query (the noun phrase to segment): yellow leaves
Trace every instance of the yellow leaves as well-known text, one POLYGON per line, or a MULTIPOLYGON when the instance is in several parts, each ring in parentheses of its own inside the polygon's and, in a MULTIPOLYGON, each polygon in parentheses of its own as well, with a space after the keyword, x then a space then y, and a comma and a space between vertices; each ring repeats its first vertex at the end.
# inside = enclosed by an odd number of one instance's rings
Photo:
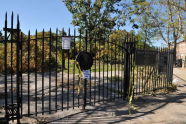
POLYGON ((138 4, 144 7, 149 5, 149 2, 145 1, 143 2, 139 2, 138 4))

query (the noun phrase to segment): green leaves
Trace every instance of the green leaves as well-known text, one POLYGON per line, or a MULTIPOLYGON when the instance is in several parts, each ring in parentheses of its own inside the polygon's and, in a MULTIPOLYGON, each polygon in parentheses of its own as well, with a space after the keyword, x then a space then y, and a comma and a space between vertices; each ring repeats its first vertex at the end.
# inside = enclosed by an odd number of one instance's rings
POLYGON ((116 25, 115 20, 116 22, 116 18, 117 8, 114 6, 122 0, 93 0, 95 1, 89 0, 79 0, 75 1, 71 0, 65 0, 63 1, 70 12, 72 13, 73 17, 72 24, 78 27, 80 31, 81 29, 82 33, 86 33, 82 31, 88 30, 89 32, 89 40, 91 41, 93 40, 95 35, 97 35, 96 37, 100 39, 101 39, 110 33, 110 32, 114 27, 116 25))

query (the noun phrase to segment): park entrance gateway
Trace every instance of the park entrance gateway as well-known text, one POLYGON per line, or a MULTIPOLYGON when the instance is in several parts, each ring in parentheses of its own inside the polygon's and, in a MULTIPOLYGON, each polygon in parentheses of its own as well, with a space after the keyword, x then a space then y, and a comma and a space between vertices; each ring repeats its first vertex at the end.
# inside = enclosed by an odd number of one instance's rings
MULTIPOLYGON (((36 30, 35 34, 31 35, 30 31, 25 35, 21 30, 18 17, 16 27, 14 27, 13 14, 11 18, 10 27, 8 25, 7 13, 5 17, 4 38, 0 43, 3 51, 0 51, 4 55, 0 59, 0 63, 3 63, 3 67, 0 71, 0 78, 2 91, 4 95, 2 105, 5 110, 5 116, 7 121, 17 119, 17 121, 24 116, 37 116, 41 114, 50 114, 59 111, 69 110, 71 108, 91 106, 98 102, 107 102, 118 99, 124 100, 129 94, 129 90, 132 86, 134 95, 137 95, 151 92, 159 89, 166 88, 172 83, 173 53, 171 49, 146 48, 137 45, 137 40, 134 35, 126 34, 124 41, 111 42, 108 37, 103 40, 95 38, 90 42, 88 31, 83 31, 77 32, 69 29, 66 33, 63 29, 61 34, 56 28, 56 31, 49 30, 49 31, 44 30, 40 32, 36 30), (91 55, 93 60, 92 67, 85 69, 78 69, 76 65, 77 63, 76 59, 77 55, 83 52, 83 51, 91 55), (85 80, 82 80, 82 72, 84 72, 85 80), (152 55, 157 57, 152 58, 152 55)), ((79 60, 82 61, 83 57, 79 60)))

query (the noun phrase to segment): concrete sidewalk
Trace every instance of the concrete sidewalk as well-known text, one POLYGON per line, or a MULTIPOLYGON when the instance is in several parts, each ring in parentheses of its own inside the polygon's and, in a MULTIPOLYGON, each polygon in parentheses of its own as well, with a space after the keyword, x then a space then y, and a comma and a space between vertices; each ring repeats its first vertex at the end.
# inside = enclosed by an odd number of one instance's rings
MULTIPOLYGON (((117 100, 115 102, 113 101, 97 104, 94 106, 87 106, 88 111, 84 112, 81 112, 78 108, 67 110, 69 111, 61 111, 54 114, 48 115, 44 115, 44 116, 37 119, 38 120, 45 120, 45 123, 50 124, 77 124, 81 123, 86 124, 113 124, 117 123, 124 124, 186 124, 186 83, 184 80, 186 79, 186 75, 185 70, 179 69, 175 68, 177 69, 174 69, 174 83, 177 84, 177 90, 178 91, 167 94, 162 94, 164 93, 154 96, 140 96, 134 103, 138 108, 137 110, 133 111, 133 115, 129 115, 128 106, 128 105, 127 101, 117 100)), ((23 122, 36 123, 36 120, 34 119, 23 118, 22 120, 23 122)))
POLYGON ((174 75, 180 78, 185 81, 186 81, 186 68, 174 68, 173 73, 174 75))

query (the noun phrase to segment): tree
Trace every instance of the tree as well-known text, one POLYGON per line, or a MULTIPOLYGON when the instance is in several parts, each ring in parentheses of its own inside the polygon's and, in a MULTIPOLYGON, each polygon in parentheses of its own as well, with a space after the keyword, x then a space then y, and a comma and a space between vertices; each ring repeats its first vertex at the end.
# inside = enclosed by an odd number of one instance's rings
POLYGON ((141 15, 145 13, 149 6, 149 2, 148 2, 145 0, 133 0, 131 1, 124 1, 120 2, 120 8, 118 16, 117 24, 118 28, 119 28, 126 25, 126 23, 131 23, 133 24, 133 28, 137 29, 140 27, 137 24, 137 20, 141 15))
MULTIPOLYGON (((140 28, 140 31, 142 31, 142 36, 146 39, 158 38, 159 40, 163 40, 167 45, 169 48, 173 47, 174 49, 174 62, 176 58, 176 46, 178 41, 180 40, 184 40, 186 33, 186 22, 185 9, 182 5, 186 5, 186 1, 184 0, 153 0, 149 1, 145 0, 133 0, 132 2, 128 3, 124 2, 123 5, 123 10, 125 11, 125 15, 122 16, 125 20, 129 19, 131 23, 135 24, 132 26, 135 28, 140 28), (149 21, 152 22, 149 26, 149 21), (150 36, 148 33, 150 30, 150 36), (140 22, 141 18, 143 20, 140 22)), ((125 22, 127 21, 122 21, 125 22)))
POLYGON ((124 1, 120 4, 121 6, 120 12, 119 19, 118 27, 127 25, 125 24, 127 23, 132 24, 133 29, 137 29, 138 31, 138 35, 140 35, 140 38, 143 43, 144 41, 143 45, 146 46, 150 45, 152 42, 157 33, 157 26, 155 22, 154 24, 154 19, 150 16, 148 15, 151 14, 153 11, 154 13, 154 10, 152 6, 152 2, 151 1, 141 0, 133 0, 131 1, 124 1))
POLYGON ((117 7, 115 6, 122 0, 93 0, 95 1, 89 0, 75 0, 77 1, 71 0, 63 0, 69 11, 72 13, 73 17, 72 23, 74 26, 78 26, 79 30, 83 31, 88 30, 89 38, 90 41, 92 41, 96 34, 96 37, 100 39, 104 39, 109 32, 113 29, 116 24, 115 22, 117 18, 116 19, 116 14, 118 11, 117 7))
POLYGON ((174 61, 176 58, 176 49, 177 41, 182 40, 184 39, 186 32, 186 24, 185 11, 182 9, 174 5, 179 5, 179 6, 183 5, 185 1, 183 0, 155 0, 153 1, 154 5, 154 8, 157 8, 156 11, 155 11, 148 15, 151 16, 156 24, 158 28, 158 33, 161 38, 168 46, 169 47, 173 47, 175 55, 174 56, 174 61))
POLYGON ((155 37, 157 34, 158 29, 156 23, 154 23, 154 21, 150 16, 149 18, 148 14, 143 14, 138 20, 139 30, 138 34, 142 36, 142 41, 146 44, 150 44, 148 45, 152 44, 153 41, 152 41, 155 37))

